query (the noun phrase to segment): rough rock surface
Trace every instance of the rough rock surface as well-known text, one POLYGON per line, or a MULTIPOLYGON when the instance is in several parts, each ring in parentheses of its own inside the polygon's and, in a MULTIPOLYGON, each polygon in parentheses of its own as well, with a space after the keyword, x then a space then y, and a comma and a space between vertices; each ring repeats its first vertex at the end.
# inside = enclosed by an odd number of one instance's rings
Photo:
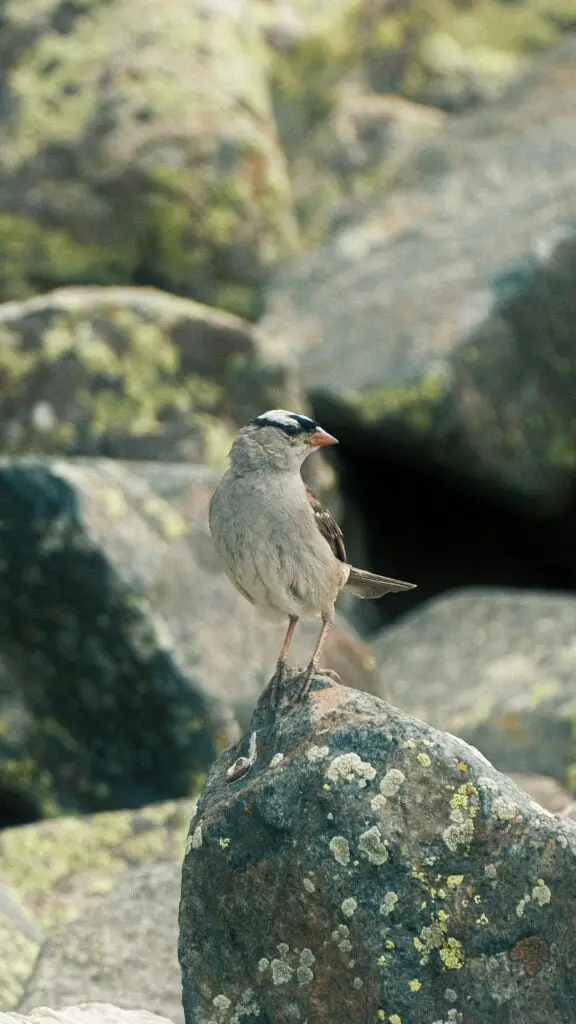
MULTIPOLYGON (((321 420, 346 443, 351 459, 371 445, 377 456, 387 446, 401 446, 417 460, 432 463, 499 498, 503 495, 523 508, 556 515, 569 507, 574 486, 576 441, 572 381, 576 371, 572 327, 576 314, 576 192, 573 169, 576 162, 576 42, 572 37, 517 83, 500 103, 458 121, 439 133, 415 164, 411 182, 382 201, 372 201, 353 226, 337 235, 330 243, 292 261, 279 273, 263 325, 271 337, 300 356, 302 377, 321 420)), ((574 563, 572 530, 565 535, 574 563)))
POLYGON ((30 4, 9 0, 3 6, 0 76, 3 115, 1 135, 3 162, 0 177, 0 297, 17 298, 66 283, 150 284, 246 315, 258 312, 260 287, 271 267, 295 247, 296 237, 289 184, 271 113, 263 41, 245 1, 173 0, 159 12, 156 0, 100 0, 83 4, 51 0, 30 4))
POLYGON ((380 668, 379 696, 437 727, 445 728, 478 748, 499 770, 549 775, 572 788, 576 785, 576 601, 573 597, 541 593, 472 589, 441 597, 410 614, 404 621, 373 640, 372 646, 380 668))
POLYGON ((28 983, 25 998, 18 1008, 24 1012, 36 1006, 62 1006, 81 1000, 107 1001, 135 1008, 144 1004, 149 1010, 168 1016, 175 1024, 183 1019, 180 972, 177 959, 178 909, 182 853, 180 849, 172 861, 127 870, 111 893, 95 901, 85 914, 72 923, 59 926, 45 942, 33 975, 28 983))
POLYGON ((81 1003, 77 1005, 63 1007, 57 1011, 43 1006, 35 1008, 26 1016, 19 1013, 0 1013, 0 1024, 65 1024, 173 1024, 166 1017, 155 1014, 146 1010, 128 1010, 104 1003, 81 1003))
POLYGON ((317 242, 353 216, 356 203, 390 192, 401 180, 424 139, 434 134, 445 115, 437 107, 453 110, 491 100, 575 19, 573 0, 553 0, 553 7, 538 0, 525 0, 513 5, 471 2, 464 6, 451 0, 436 3, 414 2, 402 5, 377 0, 251 0, 273 53, 270 66, 275 115, 287 158, 298 218, 306 243, 317 242))
POLYGON ((56 1005, 88 998, 113 999, 136 1007, 141 997, 149 1008, 169 1010, 176 1020, 181 995, 176 953, 177 893, 185 834, 194 805, 192 801, 167 802, 135 812, 112 812, 84 818, 69 817, 0 831, 0 907, 0 1011, 46 1003, 56 1005))
POLYGON ((318 676, 306 705, 273 716, 264 700, 254 716, 258 758, 250 773, 230 785, 225 774, 237 751, 225 752, 214 765, 190 829, 183 871, 179 943, 185 1015, 189 1024, 248 1022, 259 1024, 357 1022, 498 1024, 567 1024, 573 1014, 576 950, 573 923, 576 906, 576 826, 543 810, 464 742, 403 714, 376 698, 338 687, 318 676))
POLYGON ((194 670, 192 650, 185 660, 179 636, 171 637, 167 611, 180 596, 173 568, 188 557, 189 586, 193 586, 193 567, 184 537, 186 525, 180 516, 142 481, 113 461, 92 465, 6 460, 0 464, 0 556, 4 565, 0 585, 0 645, 10 679, 29 716, 17 737, 2 736, 3 756, 0 771, 3 787, 21 790, 41 814, 55 814, 60 809, 90 811, 136 806, 192 793, 217 752, 236 732, 231 712, 204 688, 194 670))
POLYGON ((70 287, 27 300, 0 305, 0 451, 9 454, 39 452, 185 461, 222 465, 236 428, 266 408, 301 408, 301 399, 290 370, 285 365, 269 361, 253 326, 243 319, 152 288, 70 287))

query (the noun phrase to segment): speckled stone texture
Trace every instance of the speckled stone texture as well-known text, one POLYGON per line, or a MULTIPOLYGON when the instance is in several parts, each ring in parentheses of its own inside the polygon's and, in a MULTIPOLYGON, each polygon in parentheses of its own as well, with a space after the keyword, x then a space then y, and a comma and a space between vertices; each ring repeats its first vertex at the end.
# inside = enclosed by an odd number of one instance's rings
POLYGON ((573 923, 576 910, 576 828, 539 807, 467 744, 409 717, 376 698, 341 688, 318 676, 307 704, 273 715, 263 698, 251 725, 257 732, 258 758, 249 775, 230 785, 225 771, 241 751, 237 748, 221 755, 212 770, 189 833, 182 880, 179 953, 183 974, 184 1007, 188 1024, 361 1024, 545 1024, 567 1024, 574 1019, 576 948, 573 923))
POLYGON ((0 1024, 172 1024, 166 1017, 157 1015, 146 1010, 123 1009, 106 1003, 81 1003, 73 1006, 68 1006, 55 1010, 43 1006, 33 1009, 27 1016, 17 1013, 0 1013, 0 1024))
POLYGON ((303 383, 312 394, 319 419, 346 444, 350 459, 372 445, 376 462, 372 475, 380 489, 377 457, 402 443, 412 455, 531 511, 559 514, 571 501, 575 477, 575 425, 572 382, 576 364, 572 330, 576 315, 576 192, 573 173, 576 160, 576 41, 572 37, 508 91, 499 103, 456 121, 437 133, 412 166, 404 186, 360 209, 352 222, 327 244, 286 263, 275 279, 264 326, 300 356, 303 383))
POLYGON ((469 588, 445 594, 408 615, 405 620, 372 640, 380 671, 378 695, 436 727, 451 731, 479 749, 501 771, 546 774, 576 789, 576 600, 573 595, 489 588, 469 588))
POLYGON ((19 0, 6 0, 3 9, 0 85, 4 99, 1 133, 3 161, 0 173, 0 297, 17 299, 64 283, 151 284, 245 315, 259 311, 261 285, 276 262, 294 249, 297 235, 287 172, 278 143, 268 90, 265 47, 246 0, 170 0, 160 11, 156 0, 92 0, 80 3, 52 0, 24 4, 19 0))
POLYGON ((173 602, 177 566, 193 575, 194 567, 185 539, 187 527, 181 516, 142 481, 114 462, 86 463, 5 460, 0 463, 0 646, 5 664, 4 694, 9 682, 22 707, 10 703, 0 743, 0 787, 22 795, 36 814, 52 816, 63 810, 93 811, 138 806, 196 792, 216 753, 239 735, 231 711, 204 688, 184 656, 180 636, 174 638, 163 594, 168 591, 173 602))
POLYGON ((181 861, 189 818, 194 811, 193 800, 156 804, 139 811, 117 811, 84 818, 71 816, 0 831, 0 1012, 14 1009, 31 1010, 36 1006, 61 1006, 82 1000, 119 1001, 125 1006, 140 1007, 168 1014, 175 1023, 182 1018, 180 980, 177 958, 177 912, 181 861))
POLYGON ((5 454, 42 453, 193 462, 223 466, 237 428, 266 408, 301 408, 302 400, 292 371, 282 362, 268 359, 254 326, 241 318, 153 288, 119 287, 68 287, 19 302, 0 304, 0 450, 5 454))

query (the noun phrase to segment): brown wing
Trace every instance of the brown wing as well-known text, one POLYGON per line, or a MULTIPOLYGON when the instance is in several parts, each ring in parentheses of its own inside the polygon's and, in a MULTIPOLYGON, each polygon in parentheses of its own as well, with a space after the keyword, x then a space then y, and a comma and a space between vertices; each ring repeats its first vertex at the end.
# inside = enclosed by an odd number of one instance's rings
POLYGON ((343 562, 347 563, 347 557, 343 534, 338 524, 332 515, 321 503, 316 497, 308 486, 305 484, 311 507, 313 511, 317 525, 320 531, 329 544, 336 557, 343 562))

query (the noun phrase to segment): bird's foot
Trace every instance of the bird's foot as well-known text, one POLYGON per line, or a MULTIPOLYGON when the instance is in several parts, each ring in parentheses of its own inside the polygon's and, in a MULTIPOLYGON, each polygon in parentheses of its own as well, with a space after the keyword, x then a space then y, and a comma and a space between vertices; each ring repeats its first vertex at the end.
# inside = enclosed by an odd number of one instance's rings
POLYGON ((285 660, 279 659, 277 663, 276 670, 270 682, 269 687, 270 704, 274 709, 278 707, 281 701, 283 688, 286 680, 287 670, 287 664, 285 660))
POLYGON ((312 678, 316 670, 315 662, 310 662, 301 678, 300 683, 290 701, 290 706, 294 706, 305 700, 310 690, 312 678))
POLYGON ((315 674, 319 674, 328 678, 334 683, 341 684, 341 679, 337 672, 331 669, 320 668, 312 661, 303 672, 299 687, 297 689, 290 699, 290 706, 294 706, 305 700, 310 691, 312 679, 315 674))

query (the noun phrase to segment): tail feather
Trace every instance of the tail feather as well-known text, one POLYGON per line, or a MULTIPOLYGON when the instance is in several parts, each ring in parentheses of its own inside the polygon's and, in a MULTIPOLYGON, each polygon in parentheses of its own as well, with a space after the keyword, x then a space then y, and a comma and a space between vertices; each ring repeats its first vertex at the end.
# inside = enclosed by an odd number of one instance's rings
POLYGON ((375 599, 389 593, 413 589, 417 585, 375 574, 366 570, 350 567, 350 573, 345 588, 359 598, 368 599, 375 599))

